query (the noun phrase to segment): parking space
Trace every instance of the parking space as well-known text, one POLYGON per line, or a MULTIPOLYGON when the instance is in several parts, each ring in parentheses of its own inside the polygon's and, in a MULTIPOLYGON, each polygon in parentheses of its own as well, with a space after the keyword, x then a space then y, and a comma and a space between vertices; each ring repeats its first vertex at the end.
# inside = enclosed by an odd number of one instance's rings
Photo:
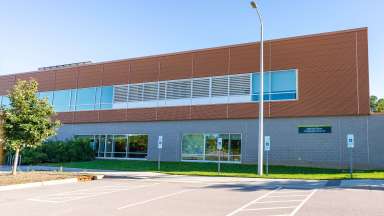
POLYGON ((126 176, 117 176, 99 181, 62 185, 48 186, 39 188, 0 192, 0 208, 4 215, 32 216, 37 215, 146 215, 166 216, 181 215, 185 216, 194 215, 213 216, 217 215, 228 216, 237 216, 254 215, 258 216, 285 215, 290 216, 303 215, 384 215, 384 210, 380 203, 384 203, 384 190, 373 190, 359 189, 325 188, 326 182, 283 180, 271 180, 195 177, 167 176, 140 176, 128 175, 126 176), (350 209, 357 208, 357 206, 361 214, 354 214, 350 209), (372 201, 362 203, 363 199, 372 201))

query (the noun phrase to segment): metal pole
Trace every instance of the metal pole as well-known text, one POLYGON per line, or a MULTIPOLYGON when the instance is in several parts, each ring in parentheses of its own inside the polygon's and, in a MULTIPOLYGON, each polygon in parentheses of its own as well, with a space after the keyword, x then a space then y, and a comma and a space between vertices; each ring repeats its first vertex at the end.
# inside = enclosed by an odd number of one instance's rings
POLYGON ((267 151, 266 156, 266 174, 268 177, 269 173, 269 151, 267 151))
POLYGON ((254 1, 251 1, 251 6, 256 9, 259 18, 260 26, 260 80, 259 101, 259 131, 258 152, 258 175, 263 175, 263 148, 264 142, 263 144, 264 132, 264 76, 263 71, 264 73, 263 58, 264 60, 263 51, 263 20, 260 12, 258 7, 254 1))
POLYGON ((350 148, 350 177, 352 180, 353 166, 352 168, 353 164, 353 148, 350 148))
POLYGON ((219 175, 221 171, 221 167, 220 164, 221 160, 220 156, 221 150, 218 150, 218 173, 219 175))
POLYGON ((161 154, 161 150, 162 149, 158 148, 158 171, 160 171, 160 166, 161 154))

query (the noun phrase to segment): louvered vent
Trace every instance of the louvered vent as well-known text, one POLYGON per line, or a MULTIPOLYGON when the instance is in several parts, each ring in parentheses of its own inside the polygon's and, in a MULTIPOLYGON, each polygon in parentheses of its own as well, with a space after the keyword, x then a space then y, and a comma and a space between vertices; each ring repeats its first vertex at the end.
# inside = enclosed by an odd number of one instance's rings
POLYGON ((221 96, 228 96, 228 76, 222 76, 220 77, 213 77, 212 80, 212 97, 221 96))
POLYGON ((129 85, 128 100, 130 102, 134 102, 143 101, 143 84, 131 84, 129 85))
POLYGON ((230 89, 229 93, 231 96, 240 95, 246 95, 250 94, 250 74, 240 74, 242 75, 238 75, 230 76, 229 81, 230 79, 230 89))
POLYGON ((192 82, 192 97, 195 98, 209 97, 210 91, 209 92, 210 86, 210 79, 208 78, 202 78, 200 79, 193 79, 192 82))
POLYGON ((148 101, 157 100, 158 88, 158 83, 144 83, 144 90, 143 97, 143 101, 148 101))
POLYGON ((191 96, 191 80, 183 80, 181 81, 169 81, 168 80, 166 94, 167 92, 166 98, 169 99, 183 99, 190 98, 191 96))
POLYGON ((128 96, 128 85, 123 85, 125 86, 114 86, 114 102, 127 102, 128 96))
POLYGON ((166 98, 166 84, 168 83, 164 82, 160 82, 159 85, 159 96, 158 100, 165 100, 166 98))

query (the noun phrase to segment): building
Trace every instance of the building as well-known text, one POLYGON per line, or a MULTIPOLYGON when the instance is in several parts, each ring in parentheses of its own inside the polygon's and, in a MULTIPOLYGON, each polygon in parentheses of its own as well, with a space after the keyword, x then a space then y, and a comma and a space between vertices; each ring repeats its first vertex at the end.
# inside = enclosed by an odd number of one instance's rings
MULTIPOLYGON (((90 137, 98 158, 135 159, 157 160, 157 138, 163 135, 162 159, 168 161, 217 161, 216 141, 219 136, 223 141, 223 161, 230 163, 257 163, 258 110, 259 58, 259 42, 228 46, 98 63, 85 62, 80 64, 41 68, 37 71, 10 75, 0 76, 0 93, 3 105, 9 103, 5 95, 17 79, 36 79, 39 83, 39 96, 48 98, 54 106, 63 125, 58 132, 57 139, 67 139, 77 136, 90 137)), ((265 134, 271 137, 270 159, 272 164, 306 165, 311 166, 343 167, 348 165, 349 153, 346 143, 346 134, 355 134, 354 159, 356 166, 363 168, 384 168, 384 135, 379 128, 384 126, 384 116, 370 115, 369 100, 368 43, 368 28, 349 30, 265 41, 265 117, 265 134)))

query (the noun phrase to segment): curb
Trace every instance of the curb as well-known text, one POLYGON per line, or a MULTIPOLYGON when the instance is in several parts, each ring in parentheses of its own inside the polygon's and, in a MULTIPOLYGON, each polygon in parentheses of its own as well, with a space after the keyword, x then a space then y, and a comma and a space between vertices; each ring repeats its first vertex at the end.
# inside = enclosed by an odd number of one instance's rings
POLYGON ((15 190, 22 189, 33 188, 45 186, 56 185, 74 183, 78 182, 78 178, 68 178, 70 179, 52 180, 48 181, 38 182, 29 183, 12 185, 0 186, 0 192, 3 191, 15 190))

